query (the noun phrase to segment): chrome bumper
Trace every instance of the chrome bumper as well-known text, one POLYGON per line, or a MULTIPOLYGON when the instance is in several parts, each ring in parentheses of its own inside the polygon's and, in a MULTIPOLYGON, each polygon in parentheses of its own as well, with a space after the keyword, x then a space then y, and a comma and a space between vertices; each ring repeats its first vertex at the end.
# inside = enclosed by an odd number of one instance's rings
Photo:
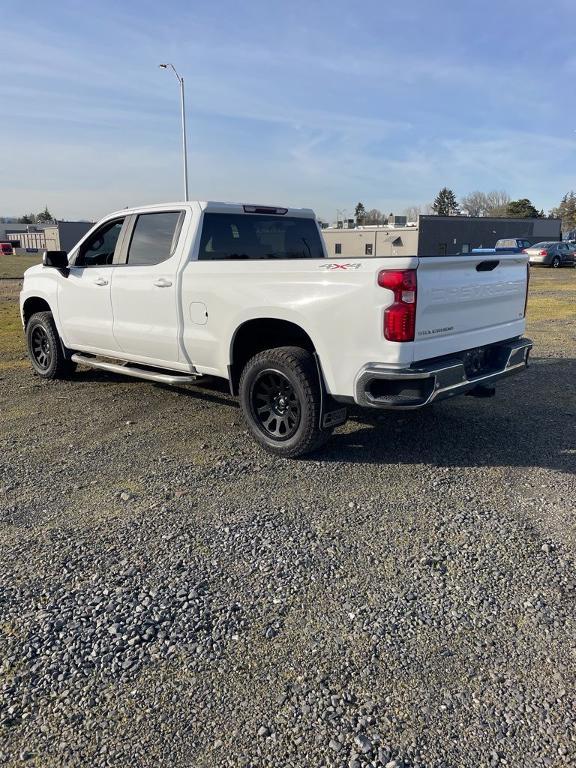
POLYGON ((530 339, 522 338, 463 352, 461 355, 421 364, 417 363, 406 369, 392 369, 383 364, 370 363, 360 371, 355 381, 355 401, 362 406, 386 409, 406 410, 420 408, 436 401, 468 392, 476 388, 485 387, 502 378, 518 372, 527 367, 529 354, 533 345, 530 339), (478 368, 473 355, 488 361, 483 368, 478 368))

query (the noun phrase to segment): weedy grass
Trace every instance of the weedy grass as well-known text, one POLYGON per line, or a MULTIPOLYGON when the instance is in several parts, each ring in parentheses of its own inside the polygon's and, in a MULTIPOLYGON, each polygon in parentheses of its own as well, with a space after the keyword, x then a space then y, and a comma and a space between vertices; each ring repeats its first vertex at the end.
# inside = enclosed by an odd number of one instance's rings
POLYGON ((5 278, 21 278, 25 270, 32 266, 40 263, 42 259, 42 253, 19 255, 13 255, 9 256, 5 255, 0 256, 0 279, 5 278))
POLYGON ((567 298, 560 299, 552 296, 531 296, 528 303, 527 312, 528 324, 530 321, 551 320, 576 320, 576 291, 573 299, 567 298))
POLYGON ((19 367, 26 362, 21 359, 25 353, 25 349, 22 324, 20 318, 18 303, 16 294, 15 300, 4 296, 0 298, 0 369, 19 367))

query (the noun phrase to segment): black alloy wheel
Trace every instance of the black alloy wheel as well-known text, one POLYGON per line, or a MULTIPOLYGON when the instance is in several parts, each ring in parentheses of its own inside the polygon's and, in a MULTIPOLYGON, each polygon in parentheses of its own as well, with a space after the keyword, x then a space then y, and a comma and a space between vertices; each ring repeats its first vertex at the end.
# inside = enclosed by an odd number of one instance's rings
POLYGON ((301 406, 296 392, 289 379, 280 371, 272 369, 265 369, 258 374, 252 384, 250 396, 251 409, 255 420, 264 434, 276 440, 288 440, 295 434, 299 427, 301 416, 301 406))
POLYGON ((30 342, 30 350, 36 364, 41 371, 47 371, 50 367, 52 359, 52 348, 48 334, 43 325, 36 325, 32 330, 30 342))
POLYGON ((552 261, 552 262, 551 266, 554 268, 559 268, 561 265, 561 260, 559 256, 555 256, 552 261))
POLYGON ((60 338, 51 311, 42 311, 34 314, 29 318, 26 324, 26 335, 28 354, 35 373, 46 379, 68 378, 74 371, 77 365, 69 357, 70 352, 66 350, 60 338))
POLYGON ((317 366, 312 353, 300 347, 287 345, 263 350, 248 360, 243 367, 239 383, 239 396, 241 408, 249 430, 256 442, 269 452, 285 458, 296 458, 318 449, 331 435, 333 428, 321 426, 322 389, 317 366))

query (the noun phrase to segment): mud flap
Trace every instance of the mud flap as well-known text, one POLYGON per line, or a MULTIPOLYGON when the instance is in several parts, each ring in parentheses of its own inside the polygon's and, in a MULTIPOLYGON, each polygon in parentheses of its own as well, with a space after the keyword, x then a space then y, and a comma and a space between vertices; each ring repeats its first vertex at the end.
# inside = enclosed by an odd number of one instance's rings
POLYGON ((343 424, 347 421, 347 408, 333 399, 329 393, 327 392, 319 358, 316 352, 314 352, 314 357, 316 364, 320 389, 320 406, 319 425, 321 429, 334 428, 343 424))

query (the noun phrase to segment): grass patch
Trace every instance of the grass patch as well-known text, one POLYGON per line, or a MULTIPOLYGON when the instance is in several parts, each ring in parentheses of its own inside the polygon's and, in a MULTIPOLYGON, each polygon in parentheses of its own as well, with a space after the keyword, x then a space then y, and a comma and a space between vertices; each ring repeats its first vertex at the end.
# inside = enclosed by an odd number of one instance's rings
POLYGON ((19 278, 23 276, 25 270, 32 266, 41 263, 42 259, 42 252, 34 254, 20 255, 5 256, 7 255, 0 256, 0 279, 5 278, 19 278))
POLYGON ((563 298, 558 298, 544 295, 530 296, 527 311, 527 321, 552 320, 576 320, 576 301, 563 298))
POLYGON ((23 331, 19 311, 19 307, 17 301, 2 301, 0 304, 0 354, 2 362, 10 361, 14 361, 25 353, 23 338, 23 331))

